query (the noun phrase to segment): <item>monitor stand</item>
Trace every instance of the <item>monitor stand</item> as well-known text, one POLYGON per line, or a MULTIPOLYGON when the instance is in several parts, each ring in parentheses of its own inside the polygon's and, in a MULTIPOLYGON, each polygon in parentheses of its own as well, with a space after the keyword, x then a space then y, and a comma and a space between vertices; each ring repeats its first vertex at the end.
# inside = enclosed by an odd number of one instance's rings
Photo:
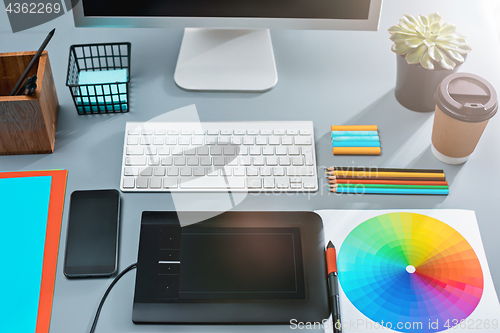
POLYGON ((260 92, 268 90, 275 86, 277 82, 277 74, 269 29, 253 30, 211 29, 199 28, 186 28, 184 34, 176 67, 174 77, 176 84, 183 89, 201 91, 243 91, 260 92))

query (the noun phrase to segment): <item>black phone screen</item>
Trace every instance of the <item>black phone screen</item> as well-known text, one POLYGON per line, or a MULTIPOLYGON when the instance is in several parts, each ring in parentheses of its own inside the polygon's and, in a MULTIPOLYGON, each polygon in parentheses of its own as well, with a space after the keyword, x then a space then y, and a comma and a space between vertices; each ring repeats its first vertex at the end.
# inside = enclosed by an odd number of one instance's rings
POLYGON ((92 190, 90 191, 74 191, 71 196, 65 259, 64 274, 69 277, 110 276, 117 270, 118 229, 119 223, 119 192, 115 190, 92 190))

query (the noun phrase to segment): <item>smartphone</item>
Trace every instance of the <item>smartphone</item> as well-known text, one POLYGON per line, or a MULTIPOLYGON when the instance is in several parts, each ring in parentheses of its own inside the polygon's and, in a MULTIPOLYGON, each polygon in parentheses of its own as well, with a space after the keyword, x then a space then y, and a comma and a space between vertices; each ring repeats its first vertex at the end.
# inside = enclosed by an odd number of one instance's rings
POLYGON ((69 278, 92 277, 104 277, 113 275, 117 269, 120 204, 120 196, 118 190, 90 190, 88 191, 74 191, 71 195, 64 269, 64 274, 69 278))

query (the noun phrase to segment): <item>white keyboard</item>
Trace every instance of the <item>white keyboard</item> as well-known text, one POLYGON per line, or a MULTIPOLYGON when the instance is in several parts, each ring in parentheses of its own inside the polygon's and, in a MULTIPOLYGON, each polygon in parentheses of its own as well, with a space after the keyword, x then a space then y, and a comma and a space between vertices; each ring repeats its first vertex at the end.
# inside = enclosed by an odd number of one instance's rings
POLYGON ((120 189, 124 192, 311 192, 318 190, 318 183, 314 140, 313 125, 311 121, 266 121, 262 122, 205 122, 201 123, 179 122, 126 122, 120 189))

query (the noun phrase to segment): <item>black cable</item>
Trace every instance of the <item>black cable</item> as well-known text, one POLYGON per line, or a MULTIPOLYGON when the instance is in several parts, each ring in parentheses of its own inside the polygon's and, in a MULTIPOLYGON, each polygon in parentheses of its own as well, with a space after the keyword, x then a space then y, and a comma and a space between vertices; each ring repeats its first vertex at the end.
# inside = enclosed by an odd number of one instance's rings
POLYGON ((123 275, 124 275, 128 272, 137 267, 137 263, 134 263, 129 266, 117 275, 108 288, 104 294, 98 307, 94 320, 93 324, 91 328, 90 333, 94 333, 100 313, 102 309, 104 303, 108 295, 113 287, 123 275))

